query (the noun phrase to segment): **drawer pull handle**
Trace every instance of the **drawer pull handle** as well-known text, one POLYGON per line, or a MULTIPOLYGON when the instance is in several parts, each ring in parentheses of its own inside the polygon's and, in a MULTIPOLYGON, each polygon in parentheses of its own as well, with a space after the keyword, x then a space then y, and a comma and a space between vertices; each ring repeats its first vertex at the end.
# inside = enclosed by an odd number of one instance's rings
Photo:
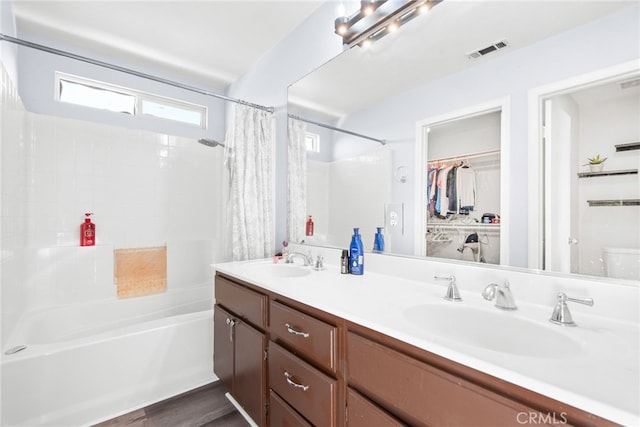
POLYGON ((296 388, 302 389, 302 391, 307 391, 309 387, 308 385, 299 384, 292 380, 293 376, 289 373, 285 371, 284 375, 288 384, 296 388))
POLYGON ((286 328, 289 333, 297 336, 301 336, 304 338, 308 338, 310 334, 306 332, 299 331, 293 328, 289 323, 285 323, 286 328))

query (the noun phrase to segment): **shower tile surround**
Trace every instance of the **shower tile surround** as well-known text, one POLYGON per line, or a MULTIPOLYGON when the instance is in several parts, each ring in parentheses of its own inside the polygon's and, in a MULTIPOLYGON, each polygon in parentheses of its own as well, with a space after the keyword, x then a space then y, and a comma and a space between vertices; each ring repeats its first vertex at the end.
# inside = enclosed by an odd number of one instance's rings
POLYGON ((221 249, 217 243, 221 234, 221 186, 212 184, 221 181, 223 151, 202 146, 192 139, 42 115, 27 112, 19 98, 17 89, 3 66, 1 78, 2 124, 1 164, 2 204, 2 344, 22 313, 35 308, 62 303, 80 303, 87 300, 115 297, 114 270, 114 249, 167 246, 167 288, 205 284, 213 280, 208 264, 220 254, 221 249), (94 212, 93 221, 96 225, 96 247, 79 247, 79 228, 86 212, 94 212))

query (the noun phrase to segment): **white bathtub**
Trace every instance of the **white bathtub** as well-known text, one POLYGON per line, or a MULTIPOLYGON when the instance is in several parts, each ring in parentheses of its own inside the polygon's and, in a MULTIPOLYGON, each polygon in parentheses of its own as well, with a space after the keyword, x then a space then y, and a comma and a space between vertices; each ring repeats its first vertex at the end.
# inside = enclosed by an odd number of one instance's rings
POLYGON ((212 285, 171 292, 152 296, 49 308, 25 314, 10 337, 1 358, 1 426, 74 426, 91 425, 213 381, 217 379, 213 373, 212 285), (26 349, 11 355, 4 355, 5 351, 17 345, 27 345, 26 349))

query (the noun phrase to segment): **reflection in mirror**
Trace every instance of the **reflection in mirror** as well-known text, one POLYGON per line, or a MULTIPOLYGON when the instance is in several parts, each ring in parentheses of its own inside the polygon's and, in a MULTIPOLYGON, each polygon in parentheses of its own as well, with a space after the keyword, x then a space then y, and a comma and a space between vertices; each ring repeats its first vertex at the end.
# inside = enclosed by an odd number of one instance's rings
POLYGON ((640 161, 640 75, 635 71, 593 83, 546 95, 541 99, 543 120, 546 130, 545 143, 545 216, 545 232, 542 244, 544 248, 544 268, 553 271, 601 276, 624 279, 640 280, 640 187, 638 177, 640 161), (590 164, 589 159, 597 157, 605 162, 590 164))
POLYGON ((367 49, 351 48, 289 87, 289 114, 386 141, 386 145, 308 123, 305 131, 319 135, 319 152, 307 152, 308 170, 306 214, 314 216, 315 235, 302 237, 306 243, 347 248, 353 227, 360 227, 366 249, 371 251, 376 227, 384 226, 386 253, 405 255, 432 256, 523 267, 543 267, 542 263, 532 262, 530 254, 539 250, 531 247, 544 240, 531 237, 530 229, 539 226, 535 213, 543 204, 541 192, 528 197, 529 183, 538 174, 528 141, 530 127, 537 127, 526 108, 529 91, 541 85, 616 64, 637 56, 638 41, 629 42, 629 35, 637 34, 638 23, 628 18, 639 10, 637 5, 613 1, 575 2, 499 1, 442 2, 427 15, 416 18, 391 35, 382 38, 367 49), (465 160, 475 169, 476 201, 466 215, 456 206, 451 215, 428 216, 428 167, 449 161, 464 165, 465 160), (487 120, 488 126, 475 129, 467 109, 497 101, 499 108, 475 114, 477 121, 487 120), (470 54, 503 39, 507 47, 472 59, 470 54), (474 230, 478 236, 479 250, 464 246, 474 230), (626 55, 616 56, 612 44, 621 48, 626 55), (471 228, 444 229, 453 223, 471 228), (442 116, 448 116, 446 121, 431 120, 442 116), (434 133, 425 136, 426 126, 434 133), (466 145, 459 151, 455 144, 466 145))
POLYGON ((430 126, 426 130, 427 164, 426 195, 424 215, 427 219, 426 255, 440 258, 457 259, 495 264, 500 264, 500 155, 501 115, 499 110, 430 126))

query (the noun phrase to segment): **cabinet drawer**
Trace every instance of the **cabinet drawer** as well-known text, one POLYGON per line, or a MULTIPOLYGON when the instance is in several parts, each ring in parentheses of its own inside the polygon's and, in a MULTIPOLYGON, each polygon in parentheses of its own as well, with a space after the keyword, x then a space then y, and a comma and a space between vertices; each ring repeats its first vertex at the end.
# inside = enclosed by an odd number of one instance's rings
POLYGON ((273 426, 292 427, 313 427, 309 423, 292 408, 272 390, 270 392, 270 421, 269 425, 273 426))
POLYGON ((336 426, 336 402, 337 382, 275 343, 271 342, 269 346, 269 386, 290 405, 314 425, 319 426, 336 426))
POLYGON ((347 427, 369 427, 373 426, 382 427, 399 427, 407 425, 393 417, 369 401, 354 390, 349 388, 347 392, 347 406, 348 410, 347 423, 347 427))
POLYGON ((332 372, 336 371, 336 342, 337 328, 331 325, 272 300, 270 310, 270 320, 271 334, 280 342, 284 342, 293 349, 295 353, 306 356, 332 372))
POLYGON ((347 365, 349 386, 354 387, 389 411, 404 419, 413 425, 442 425, 477 426, 518 425, 518 414, 523 412, 530 413, 532 409, 476 385, 355 334, 349 331, 347 339, 347 365))
POLYGON ((239 317, 260 328, 266 328, 266 310, 268 302, 268 297, 264 295, 242 286, 234 283, 220 276, 216 276, 215 283, 215 294, 216 302, 239 317))

